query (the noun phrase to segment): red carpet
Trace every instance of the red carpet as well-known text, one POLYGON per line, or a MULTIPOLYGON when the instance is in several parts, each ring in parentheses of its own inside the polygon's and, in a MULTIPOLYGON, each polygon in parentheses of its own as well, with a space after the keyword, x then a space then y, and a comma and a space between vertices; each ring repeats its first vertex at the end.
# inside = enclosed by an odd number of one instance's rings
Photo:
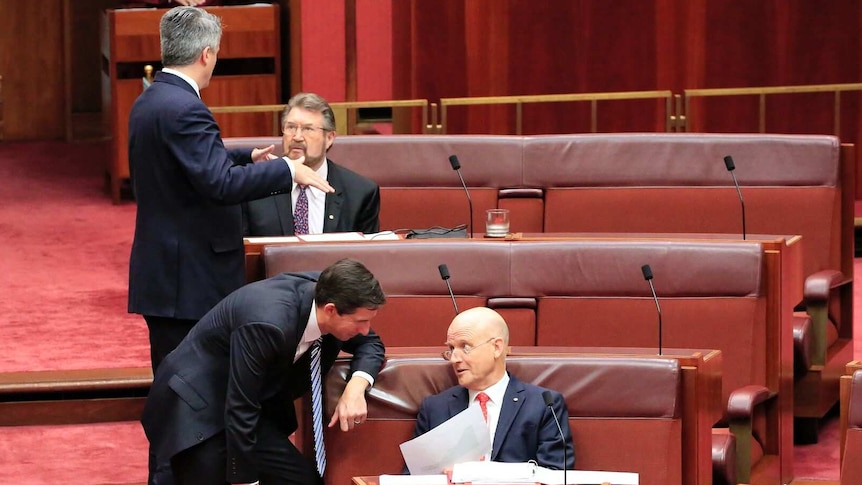
POLYGON ((3 350, 0 354, 0 371, 136 366, 149 364, 146 325, 140 317, 126 313, 128 257, 133 234, 135 207, 130 203, 114 206, 103 190, 106 147, 104 143, 76 144, 52 143, 0 143, 0 242, 0 285, 4 294, 0 304, 0 313, 3 317, 0 333, 3 350))
MULTIPOLYGON (((135 204, 112 205, 104 189, 105 143, 69 144, 56 142, 22 143, 0 142, 0 250, 4 256, 0 262, 0 287, 4 292, 0 305, 0 343, 0 371, 41 370, 141 366, 149 364, 146 326, 139 316, 126 314, 128 256, 134 228, 135 204)), ((117 423, 100 425, 0 428, 0 484, 88 484, 144 482, 146 478, 146 441, 138 423, 117 423)), ((825 420, 819 444, 795 447, 795 476, 801 478, 838 480, 838 417, 825 420)), ((862 296, 857 284, 854 302, 857 316, 862 309, 862 296)), ((855 358, 862 358, 862 338, 855 342, 855 358)), ((856 260, 856 274, 862 274, 862 260, 856 260)), ((856 333, 862 336, 862 325, 856 323, 856 333)))

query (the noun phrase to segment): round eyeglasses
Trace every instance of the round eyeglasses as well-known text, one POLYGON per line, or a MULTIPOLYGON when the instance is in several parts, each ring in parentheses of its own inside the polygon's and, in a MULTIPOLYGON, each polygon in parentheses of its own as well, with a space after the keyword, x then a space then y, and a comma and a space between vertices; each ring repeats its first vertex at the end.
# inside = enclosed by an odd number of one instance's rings
POLYGON ((449 361, 456 351, 463 353, 463 355, 468 355, 476 349, 484 345, 493 341, 500 337, 493 337, 475 346, 471 346, 466 344, 461 347, 456 347, 442 352, 441 355, 443 359, 449 361))

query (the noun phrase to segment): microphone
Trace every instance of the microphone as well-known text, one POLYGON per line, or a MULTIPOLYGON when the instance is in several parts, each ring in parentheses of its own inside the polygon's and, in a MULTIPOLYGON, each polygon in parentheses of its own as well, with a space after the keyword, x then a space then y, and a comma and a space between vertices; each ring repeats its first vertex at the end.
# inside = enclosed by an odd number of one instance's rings
POLYGON ((558 429, 563 446, 563 461, 562 465, 563 475, 563 484, 567 484, 566 478, 567 462, 566 453, 567 443, 559 421, 553 407, 553 398, 551 393, 549 390, 545 390, 542 394, 543 399, 545 404, 550 410, 558 429))
POLYGON ((448 268, 446 264, 439 264, 438 268, 441 278, 445 281, 455 310, 456 315, 460 313, 449 281, 450 276, 448 268))
POLYGON ((650 266, 648 264, 641 267, 644 278, 649 284, 657 310, 658 316, 658 345, 659 355, 662 355, 662 316, 658 298, 657 297, 652 280, 653 276, 650 266))
POLYGON ((742 196, 740 187, 734 173, 735 167, 732 157, 728 155, 724 157, 724 162, 727 169, 731 175, 737 191, 741 206, 742 216, 742 232, 743 240, 747 239, 746 238, 746 227, 745 208, 743 196, 742 196))
POLYGON ((472 200, 470 194, 460 170, 461 165, 456 155, 450 155, 449 158, 450 166, 451 164, 453 170, 457 172, 461 182, 466 194, 469 206, 470 237, 473 238, 474 227, 473 220, 473 211, 472 200))

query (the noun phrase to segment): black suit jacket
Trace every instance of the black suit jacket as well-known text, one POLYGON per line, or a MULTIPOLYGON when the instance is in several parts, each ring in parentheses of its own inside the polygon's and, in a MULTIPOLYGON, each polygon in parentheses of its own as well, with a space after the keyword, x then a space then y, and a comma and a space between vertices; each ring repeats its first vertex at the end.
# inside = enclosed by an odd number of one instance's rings
MULTIPOLYGON (((334 193, 327 194, 325 199, 323 233, 342 232, 353 232, 374 233, 379 232, 379 220, 380 198, 379 188, 377 184, 353 171, 328 160, 327 180, 334 189, 334 193)), ((248 202, 243 204, 243 231, 246 236, 278 236, 295 234, 291 194, 287 193, 248 202)))
MULTIPOLYGON (((563 446, 556 423, 542 396, 546 389, 531 384, 523 383, 514 376, 510 375, 510 381, 505 392, 492 448, 491 460, 502 462, 523 462, 534 460, 541 466, 554 469, 561 469, 563 461, 563 446)), ((455 386, 436 395, 425 398, 420 408, 413 437, 421 435, 468 408, 469 393, 467 389, 461 386, 455 386)), ((562 395, 555 391, 551 391, 553 398, 553 406, 566 439, 566 460, 568 469, 574 469, 575 457, 571 433, 568 423, 568 412, 562 395)))
POLYGON ((177 76, 159 71, 152 85, 139 96, 132 108, 129 121, 129 159, 132 181, 137 203, 137 217, 130 261, 128 311, 153 316, 197 320, 224 297, 244 283, 244 258, 240 202, 268 196, 291 188, 292 180, 289 167, 283 159, 251 164, 250 151, 227 151, 223 144, 218 126, 211 113, 189 84, 177 76))
MULTIPOLYGON (((297 424, 292 400, 306 393, 310 386, 308 351, 294 364, 293 359, 310 316, 317 273, 284 274, 250 284, 232 293, 204 316, 175 350, 169 354, 157 370, 142 416, 144 430, 160 463, 224 430, 226 437, 228 483, 250 482, 258 479, 252 456, 257 426, 274 426, 286 436, 296 430, 297 424)), ((352 371, 361 370, 376 378, 384 359, 384 346, 372 329, 368 336, 357 336, 343 343, 329 334, 323 337, 321 360, 322 372, 328 372, 341 349, 353 354, 352 371)))

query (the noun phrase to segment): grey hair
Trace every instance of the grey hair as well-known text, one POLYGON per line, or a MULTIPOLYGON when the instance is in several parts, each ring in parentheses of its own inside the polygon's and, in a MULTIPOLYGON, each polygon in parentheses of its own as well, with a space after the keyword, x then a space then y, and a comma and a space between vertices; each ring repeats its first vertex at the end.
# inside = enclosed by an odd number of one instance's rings
POLYGON ((170 9, 162 17, 160 23, 160 36, 162 63, 164 67, 185 66, 193 64, 197 58, 206 47, 210 47, 216 51, 219 47, 222 31, 221 19, 201 8, 186 6, 181 6, 170 9))
POLYGON ((294 108, 301 108, 310 111, 322 113, 324 120, 324 124, 323 128, 329 131, 335 131, 336 125, 334 113, 328 102, 318 94, 301 92, 295 95, 289 100, 282 113, 282 126, 283 126, 290 111, 294 108))

